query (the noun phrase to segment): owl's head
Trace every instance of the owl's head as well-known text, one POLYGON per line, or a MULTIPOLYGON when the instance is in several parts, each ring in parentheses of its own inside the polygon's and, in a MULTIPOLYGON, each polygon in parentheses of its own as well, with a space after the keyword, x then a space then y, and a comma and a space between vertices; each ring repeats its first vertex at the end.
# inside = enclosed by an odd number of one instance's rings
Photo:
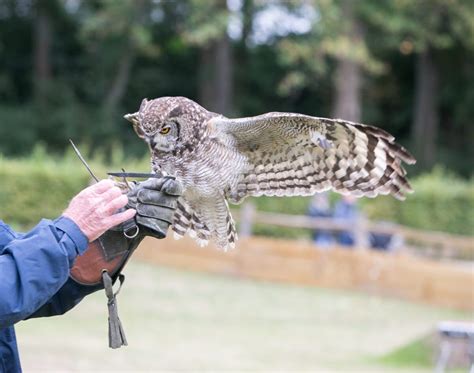
POLYGON ((148 144, 152 153, 163 153, 176 152, 183 148, 190 149, 192 145, 198 141, 202 135, 204 123, 210 116, 211 113, 193 101, 183 97, 164 97, 151 100, 143 99, 138 112, 125 115, 124 118, 131 122, 136 133, 141 138, 148 144))

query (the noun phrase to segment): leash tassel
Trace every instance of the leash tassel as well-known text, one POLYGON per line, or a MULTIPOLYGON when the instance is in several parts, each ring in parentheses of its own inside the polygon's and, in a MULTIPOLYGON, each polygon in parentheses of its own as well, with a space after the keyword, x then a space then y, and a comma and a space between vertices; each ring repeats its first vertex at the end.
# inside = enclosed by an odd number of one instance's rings
POLYGON ((123 274, 119 275, 120 286, 116 293, 113 292, 113 287, 112 280, 108 272, 105 269, 102 273, 102 278, 108 302, 107 301, 109 317, 108 315, 109 335, 109 348, 116 349, 128 345, 124 331, 120 320, 118 315, 117 302, 116 297, 118 294, 123 283, 125 278, 123 274))

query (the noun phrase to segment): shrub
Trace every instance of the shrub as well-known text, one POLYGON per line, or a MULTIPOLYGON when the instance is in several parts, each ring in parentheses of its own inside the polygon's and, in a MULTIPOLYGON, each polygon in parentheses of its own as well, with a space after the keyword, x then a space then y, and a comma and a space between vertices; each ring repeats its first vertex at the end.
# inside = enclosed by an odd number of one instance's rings
POLYGON ((474 179, 464 180, 440 168, 435 168, 432 172, 417 177, 412 182, 415 193, 409 195, 405 201, 401 202, 387 196, 380 197, 372 200, 363 201, 363 207, 368 216, 373 219, 393 221, 405 225, 417 228, 442 231, 459 234, 474 235, 474 179))
MULTIPOLYGON (((48 156, 42 147, 37 147, 29 158, 17 159, 8 159, 0 157, 0 177, 2 181, 0 185, 0 219, 19 228, 25 229, 35 224, 42 218, 56 218, 65 209, 70 199, 91 182, 91 177, 71 150, 60 159, 48 156)), ((90 165, 98 177, 102 178, 106 177, 106 170, 120 171, 122 167, 130 171, 143 171, 148 169, 147 160, 132 160, 125 163, 121 152, 116 152, 112 157, 112 165, 106 167, 100 160, 100 155, 95 156, 90 165)))
POLYGON ((56 161, 43 155, 36 151, 31 158, 22 160, 10 160, 0 159, 0 176, 3 181, 0 187, 1 218, 10 224, 23 227, 30 226, 42 218, 53 218, 59 215, 66 206, 70 198, 89 182, 89 178, 87 172, 77 165, 69 161, 56 161))

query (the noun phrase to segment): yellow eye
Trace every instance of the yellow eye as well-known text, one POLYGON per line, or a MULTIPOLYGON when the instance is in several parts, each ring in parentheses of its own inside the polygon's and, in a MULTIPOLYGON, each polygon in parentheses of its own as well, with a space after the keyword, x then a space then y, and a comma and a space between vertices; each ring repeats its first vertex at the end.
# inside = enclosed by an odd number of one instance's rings
POLYGON ((170 132, 170 127, 164 127, 160 130, 160 134, 166 135, 167 134, 170 132))

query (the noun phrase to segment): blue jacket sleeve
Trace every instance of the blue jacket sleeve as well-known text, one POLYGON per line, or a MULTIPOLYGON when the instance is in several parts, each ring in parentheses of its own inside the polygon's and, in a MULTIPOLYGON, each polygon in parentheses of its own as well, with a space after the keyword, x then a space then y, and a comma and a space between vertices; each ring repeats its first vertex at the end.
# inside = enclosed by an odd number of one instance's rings
POLYGON ((55 221, 43 220, 31 231, 23 235, 18 235, 1 222, 0 223, 0 329, 13 324, 31 315, 54 296, 67 281, 70 269, 76 257, 84 252, 88 244, 88 240, 73 221, 65 217, 61 217, 55 221))
POLYGON ((57 293, 42 306, 27 318, 35 318, 61 315, 67 312, 75 306, 86 296, 98 290, 104 289, 102 285, 90 286, 81 285, 71 278, 70 277, 57 293))

